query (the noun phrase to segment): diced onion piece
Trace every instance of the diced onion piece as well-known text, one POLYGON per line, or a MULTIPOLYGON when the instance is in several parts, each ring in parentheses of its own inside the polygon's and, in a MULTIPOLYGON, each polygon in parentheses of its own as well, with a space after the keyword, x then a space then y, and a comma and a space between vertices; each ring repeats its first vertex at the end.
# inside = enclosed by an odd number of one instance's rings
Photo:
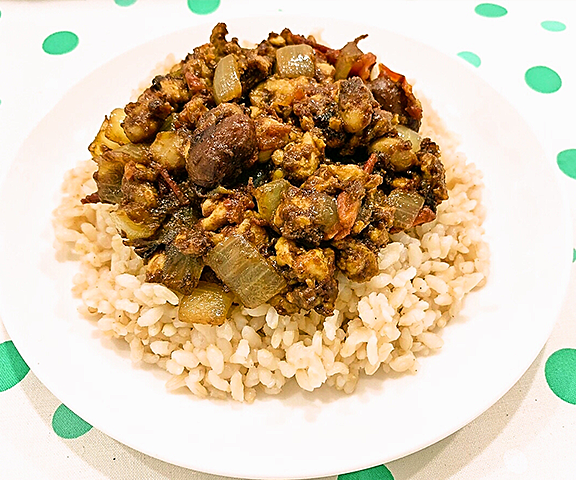
POLYGON ((127 214, 123 210, 119 209, 110 213, 113 222, 117 230, 125 233, 126 237, 131 240, 142 238, 147 238, 153 235, 160 225, 154 223, 148 224, 138 223, 129 218, 127 214))
POLYGON ((111 203, 119 203, 122 199, 123 195, 121 189, 122 180, 124 173, 124 163, 112 158, 108 155, 101 155, 95 159, 98 165, 98 171, 95 177, 98 190, 99 201, 111 203))
POLYGON ((111 113, 105 131, 105 135, 108 139, 121 145, 126 144, 131 142, 126 135, 122 126, 122 122, 126 116, 126 114, 123 108, 115 108, 111 113))
POLYGON ((178 291, 184 294, 190 294, 197 285, 201 276, 204 264, 201 258, 182 253, 176 248, 171 245, 166 249, 165 256, 165 260, 162 266, 162 283, 171 289, 178 291))
POLYGON ((395 171, 405 171, 416 163, 417 159, 416 155, 410 150, 397 150, 391 155, 390 161, 393 166, 395 171))
POLYGON ((391 205, 395 207, 394 220, 394 227, 402 229, 410 228, 413 224, 424 203, 424 198, 420 195, 414 192, 409 192, 399 189, 394 189, 387 198, 387 202, 391 205))
POLYGON ((260 214, 266 221, 270 222, 276 210, 282 199, 282 194, 290 188, 290 183, 286 180, 280 179, 261 185, 255 190, 254 195, 257 201, 258 209, 260 214))
POLYGON ((347 78, 350 71, 355 61, 363 55, 363 52, 357 47, 356 41, 352 41, 347 43, 341 50, 336 61, 335 68, 335 80, 339 80, 347 78))
POLYGON ((88 148, 94 159, 107 151, 117 148, 119 144, 107 138, 105 134, 109 124, 109 120, 106 116, 103 122, 97 135, 88 148))
POLYGON ((318 224, 322 226, 325 233, 330 233, 339 221, 338 209, 338 205, 336 199, 330 195, 322 194, 321 200, 318 206, 318 224))
POLYGON ((281 77, 290 78, 295 78, 301 76, 313 77, 315 74, 314 52, 311 46, 303 44, 291 45, 283 47, 277 50, 276 55, 278 72, 281 77))
POLYGON ((403 125, 398 124, 395 128, 400 138, 406 141, 410 141, 412 146, 411 150, 415 153, 420 150, 420 146, 421 138, 419 134, 413 130, 403 125))
POLYGON ((198 286, 188 295, 184 296, 179 303, 178 314, 178 319, 183 322, 216 325, 221 325, 226 319, 233 300, 233 295, 226 291, 219 285, 207 282, 199 282, 198 286))
POLYGON ((378 152, 384 153, 390 155, 395 151, 402 142, 401 139, 394 137, 382 137, 373 141, 369 146, 369 153, 378 152))
POLYGON ((369 152, 379 152, 387 154, 391 165, 395 171, 405 171, 416 163, 417 158, 413 150, 413 143, 409 150, 406 145, 406 138, 400 137, 383 137, 376 140, 369 145, 369 152))
POLYGON ((285 280, 243 236, 231 235, 218 244, 209 252, 205 258, 206 263, 229 288, 236 293, 244 305, 249 308, 254 308, 266 302, 281 291, 286 285, 285 280))
POLYGON ((121 146, 116 145, 115 149, 106 151, 101 155, 93 159, 98 165, 98 170, 94 177, 98 188, 98 194, 99 198, 102 202, 113 203, 120 203, 122 199, 122 193, 121 188, 125 165, 131 161, 138 163, 148 163, 148 148, 144 145, 137 145, 129 143, 121 146))
POLYGON ((215 70, 213 83, 214 87, 214 96, 217 104, 229 101, 242 95, 242 87, 238 70, 235 58, 233 54, 229 54, 221 59, 218 63, 215 70))
POLYGON ((118 147, 113 151, 106 154, 110 158, 125 164, 131 161, 138 163, 145 164, 149 163, 149 147, 144 144, 138 144, 128 143, 118 147))
POLYGON ((150 148, 150 152, 153 159, 158 163, 170 171, 179 170, 185 168, 185 159, 182 152, 183 139, 174 131, 162 131, 157 134, 155 139, 150 148))

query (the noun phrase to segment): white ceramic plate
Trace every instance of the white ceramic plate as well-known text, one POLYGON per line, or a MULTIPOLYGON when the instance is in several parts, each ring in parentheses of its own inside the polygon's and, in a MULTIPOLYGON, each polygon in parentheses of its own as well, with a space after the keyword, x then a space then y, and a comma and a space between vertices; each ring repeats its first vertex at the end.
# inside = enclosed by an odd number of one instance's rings
POLYGON ((212 25, 176 33, 142 46, 97 69, 68 92, 25 141, 2 188, 0 203, 0 314, 17 348, 36 375, 62 402, 95 427, 131 447, 168 462, 211 473, 248 478, 308 478, 357 470, 404 456, 440 440, 471 421, 498 400, 528 368, 544 344, 554 324, 567 284, 571 250, 568 215, 551 162, 547 162, 528 126, 506 100, 476 76, 468 66, 413 40, 380 30, 339 21, 282 17, 228 21, 231 35, 255 42, 285 26, 304 34, 323 28, 323 40, 337 47, 363 33, 371 34, 361 48, 377 53, 388 66, 413 78, 463 141, 463 150, 485 173, 488 218, 485 224, 492 254, 492 270, 487 287, 469 296, 462 317, 444 330, 445 345, 440 354, 422 360, 419 374, 386 380, 380 376, 362 380, 355 394, 347 396, 328 389, 308 394, 292 388, 277 397, 261 398, 251 405, 196 399, 189 395, 165 393, 163 373, 131 366, 126 347, 99 339, 95 325, 78 317, 70 290, 77 265, 55 261, 50 214, 57 205, 64 172, 88 156, 87 148, 106 113, 126 103, 134 89, 169 52, 182 59, 188 48, 206 42, 212 25))

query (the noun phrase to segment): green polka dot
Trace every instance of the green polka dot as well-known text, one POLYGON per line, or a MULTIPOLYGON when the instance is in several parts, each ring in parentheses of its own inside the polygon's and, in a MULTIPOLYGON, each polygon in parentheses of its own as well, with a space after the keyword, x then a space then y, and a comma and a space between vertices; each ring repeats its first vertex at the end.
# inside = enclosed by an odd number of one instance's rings
POLYGON ((92 426, 79 417, 63 404, 61 404, 54 413, 52 419, 52 426, 55 433, 59 436, 66 439, 72 439, 77 438, 86 433, 92 428, 92 426))
POLYGON ((189 9, 193 12, 197 14, 203 15, 212 13, 217 10, 220 4, 220 0, 187 0, 189 9))
POLYGON ((576 249, 573 249, 573 257, 572 261, 575 262, 576 262, 576 249))
POLYGON ((388 468, 383 465, 382 465, 355 472, 338 475, 338 480, 394 480, 394 477, 388 468))
POLYGON ((30 370, 28 366, 19 354, 12 341, 7 341, 0 344, 0 392, 8 390, 20 382, 30 370))
POLYGON ((525 80, 529 87, 538 92, 547 94, 555 92, 559 90, 562 84, 562 81, 559 75, 553 70, 545 66, 536 66, 527 70, 525 74, 525 80))
POLYGON ((45 52, 52 55, 59 55, 68 53, 75 49, 79 42, 78 36, 72 32, 68 31, 59 31, 48 36, 43 42, 42 47, 45 52))
POLYGON ((134 4, 138 0, 114 0, 116 4, 116 5, 124 7, 130 6, 134 4))
POLYGON ((557 163, 562 172, 571 178, 576 179, 576 149, 568 149, 560 152, 557 156, 557 163))
POLYGON ((481 61, 480 57, 472 52, 466 51, 462 51, 457 54, 458 56, 466 61, 475 67, 479 67, 481 65, 481 61))
POLYGON ((564 23, 557 21, 543 21, 542 23, 541 21, 541 26, 546 30, 553 32, 558 32, 563 31, 566 29, 566 25, 564 23))
POLYGON ((548 385, 555 395, 568 403, 576 405, 576 349, 566 348, 554 352, 548 359, 545 365, 545 375, 548 385))
POLYGON ((475 11, 478 15, 491 18, 496 18, 504 16, 508 13, 507 9, 499 5, 491 3, 483 3, 479 4, 475 7, 475 11))

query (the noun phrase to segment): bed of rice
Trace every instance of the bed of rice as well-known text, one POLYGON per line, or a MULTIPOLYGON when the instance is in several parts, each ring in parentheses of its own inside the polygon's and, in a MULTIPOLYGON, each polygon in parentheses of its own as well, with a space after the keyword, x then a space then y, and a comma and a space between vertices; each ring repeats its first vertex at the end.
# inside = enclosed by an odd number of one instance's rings
POLYGON ((193 325, 178 321, 177 314, 179 296, 162 285, 146 283, 142 260, 122 241, 110 218, 111 206, 100 204, 81 205, 80 199, 96 190, 92 175, 95 169, 94 161, 84 161, 67 173, 63 186, 63 199, 54 216, 57 247, 78 260, 80 269, 73 279, 73 294, 81 299, 79 313, 94 322, 105 335, 125 340, 129 345, 132 362, 154 364, 170 373, 167 390, 186 388, 199 397, 232 398, 237 401, 252 402, 259 393, 278 394, 287 382, 296 382, 302 389, 311 391, 324 385, 352 393, 361 375, 371 375, 378 371, 416 373, 419 367, 417 358, 442 348, 441 331, 460 310, 467 293, 485 284, 489 263, 488 247, 483 240, 482 176, 480 171, 459 152, 455 141, 429 106, 424 105, 427 114, 421 131, 441 145, 450 198, 440 205, 436 221, 417 228, 410 234, 397 233, 379 255, 380 273, 366 284, 358 284, 339 276, 339 294, 334 315, 325 318, 315 313, 282 316, 266 304, 250 310, 237 305, 222 326, 193 325))

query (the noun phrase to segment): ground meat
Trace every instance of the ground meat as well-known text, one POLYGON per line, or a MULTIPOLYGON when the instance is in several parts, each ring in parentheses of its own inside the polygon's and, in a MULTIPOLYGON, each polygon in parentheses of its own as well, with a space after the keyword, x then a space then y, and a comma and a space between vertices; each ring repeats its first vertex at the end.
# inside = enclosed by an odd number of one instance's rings
POLYGON ((221 229, 220 233, 213 236, 215 240, 223 239, 231 235, 240 235, 243 237, 256 247, 263 256, 267 257, 271 257, 273 239, 271 239, 269 234, 262 221, 252 210, 248 210, 240 223, 236 225, 228 225, 221 229))
POLYGON ((316 246, 329 235, 337 221, 337 208, 335 200, 331 197, 320 192, 305 190, 295 187, 290 187, 277 208, 272 223, 285 238, 302 242, 306 244, 316 246))
POLYGON ((130 103, 125 107, 126 117, 123 123, 124 132, 131 142, 136 143, 147 141, 153 137, 158 132, 164 121, 173 111, 173 107, 162 92, 155 89, 149 88, 138 98, 137 102, 130 103))
POLYGON ((197 257, 201 257, 207 253, 211 247, 211 242, 205 231, 198 225, 193 225, 183 229, 177 234, 172 243, 180 252, 197 257))
POLYGON ((256 134, 258 142, 258 147, 261 154, 260 156, 260 160, 268 160, 275 150, 283 148, 289 141, 292 127, 280 121, 277 117, 269 115, 260 115, 254 119, 256 127, 256 134))
POLYGON ((421 142, 420 149, 417 155, 422 173, 422 182, 424 186, 424 190, 423 194, 426 200, 427 205, 431 207, 435 211, 436 206, 440 201, 448 199, 448 194, 445 179, 444 168, 440 159, 438 146, 429 139, 425 139, 421 142))
POLYGON ((340 116, 342 117, 344 129, 350 133, 356 133, 367 127, 371 122, 375 102, 369 89, 359 77, 354 77, 340 82, 339 100, 340 116))
POLYGON ((289 143, 283 148, 279 148, 274 151, 271 157, 274 164, 282 169, 285 173, 286 178, 298 182, 302 182, 311 176, 317 169, 324 156, 324 142, 307 131, 299 140, 289 143))
POLYGON ((294 113, 298 118, 300 126, 304 131, 309 131, 315 129, 320 132, 328 148, 339 148, 343 146, 346 140, 346 135, 344 129, 344 123, 340 113, 338 98, 339 89, 337 84, 333 83, 323 84, 312 83, 304 88, 299 93, 299 97, 294 103, 293 107, 294 113))
POLYGON ((286 299, 292 304, 296 305, 300 309, 307 311, 314 310, 322 315, 327 316, 333 314, 335 302, 338 294, 338 284, 335 278, 331 278, 324 283, 312 286, 308 284, 299 285, 285 294, 286 299))
POLYGON ((364 282, 369 280, 378 273, 378 262, 375 252, 359 241, 354 239, 347 239, 334 242, 334 245, 337 250, 337 267, 351 280, 357 282, 364 282))
MULTIPOLYGON (((335 268, 335 254, 332 248, 316 248, 308 249, 297 246, 295 242, 280 237, 275 246, 276 258, 278 266, 285 268, 290 287, 285 297, 290 303, 306 310, 313 309, 324 315, 333 309, 338 292, 337 283, 334 278, 335 268)), ((286 309, 286 303, 279 302, 278 307, 286 309)))
POLYGON ((186 79, 181 76, 176 76, 169 74, 164 76, 162 75, 156 76, 152 81, 152 85, 151 89, 161 92, 165 99, 175 108, 187 102, 190 98, 190 93, 186 79))
POLYGON ((263 44, 256 50, 249 50, 244 52, 239 61, 239 68, 241 72, 240 80, 243 88, 243 92, 248 93, 257 85, 264 80, 271 74, 274 64, 275 50, 263 44))
POLYGON ((326 282, 329 278, 333 276, 335 269, 335 258, 334 251, 328 248, 324 249, 318 248, 306 249, 298 246, 295 242, 288 240, 284 237, 280 237, 275 245, 276 259, 277 264, 281 267, 287 266, 292 270, 291 275, 300 282, 306 282, 307 279, 312 279, 318 282, 326 282))
POLYGON ((200 221, 201 227, 207 231, 215 231, 226 225, 233 224, 238 224, 242 222, 247 214, 254 206, 252 195, 243 190, 235 190, 224 194, 216 196, 212 198, 208 198, 202 203, 201 210, 203 218, 200 221))
POLYGON ((195 129, 197 123, 202 116, 209 111, 210 101, 211 99, 199 94, 194 96, 187 102, 179 113, 175 116, 175 127, 178 128, 185 127, 191 131, 195 129))
POLYGON ((249 94, 251 105, 257 108, 262 112, 269 112, 284 120, 288 119, 293 112, 294 103, 296 98, 300 97, 305 88, 314 84, 314 81, 308 77, 298 77, 294 79, 288 79, 272 76, 253 89, 249 94))
POLYGON ((385 222, 374 222, 367 227, 363 232, 363 237, 372 245, 377 248, 381 248, 387 245, 390 239, 389 234, 391 227, 385 222))

